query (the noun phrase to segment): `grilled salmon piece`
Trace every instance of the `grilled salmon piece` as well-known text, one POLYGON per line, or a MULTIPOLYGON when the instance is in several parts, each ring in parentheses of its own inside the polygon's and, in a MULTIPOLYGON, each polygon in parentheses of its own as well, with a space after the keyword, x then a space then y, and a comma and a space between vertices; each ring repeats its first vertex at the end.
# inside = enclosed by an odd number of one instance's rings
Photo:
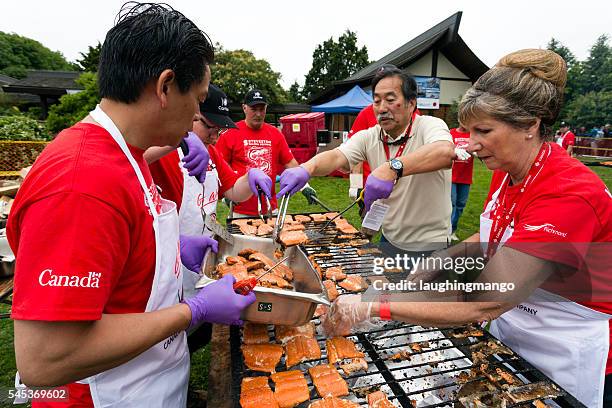
POLYGON ((274 397, 274 395, 268 384, 268 376, 263 376, 261 377, 247 377, 242 379, 241 388, 240 403, 242 408, 280 408, 274 397))
POLYGON ((368 364, 364 358, 356 358, 347 363, 338 365, 340 368, 347 376, 359 371, 368 372, 368 364))
POLYGON ((246 322, 243 329, 243 344, 264 344, 269 343, 269 337, 267 327, 267 325, 263 324, 257 324, 246 322))
MULTIPOLYGON (((270 273, 281 277, 289 282, 293 280, 293 270, 284 264, 280 264, 270 273)), ((260 252, 254 252, 249 255, 249 260, 254 261, 259 261, 263 263, 266 267, 272 267, 276 262, 260 252)))
POLYGON ((324 286, 327 293, 328 299, 333 302, 339 295, 335 282, 334 282, 330 280, 325 280, 322 282, 324 286))
POLYGON ((262 269, 266 266, 265 265, 263 262, 259 261, 248 261, 245 263, 244 264, 247 269, 247 271, 250 271, 258 269, 262 269))
POLYGON ((377 248, 361 248, 356 251, 357 255, 362 256, 362 255, 371 254, 382 254, 381 250, 377 248))
POLYGON ((258 226, 256 234, 258 236, 262 236, 270 234, 273 232, 273 226, 271 226, 267 224, 262 224, 258 226))
POLYGON ((275 384, 275 389, 274 396, 280 408, 291 408, 305 401, 309 400, 309 392, 307 382, 302 372, 295 370, 290 371, 274 373, 271 377, 275 384))
POLYGON ((357 234, 359 231, 353 226, 349 223, 348 222, 344 223, 336 224, 336 229, 340 231, 341 233, 346 234, 357 234))
POLYGON ((298 245, 307 242, 308 238, 304 232, 305 231, 291 231, 283 230, 279 235, 279 241, 286 247, 298 245))
POLYGON ((360 405, 351 401, 338 398, 334 397, 328 397, 314 402, 309 405, 309 408, 359 408, 360 405))
POLYGON ((288 289, 292 289, 293 287, 288 281, 274 273, 274 271, 266 274, 266 269, 255 269, 257 270, 250 271, 250 275, 261 279, 257 282, 257 286, 272 288, 288 289))
POLYGON ((245 235, 256 235, 257 231, 257 227, 254 226, 249 224, 240 224, 239 227, 241 232, 245 235))
POLYGON ((308 370, 318 394, 322 397, 335 396, 333 397, 345 396, 349 394, 347 383, 342 378, 334 366, 330 364, 323 364, 312 367, 308 370))
POLYGON ((248 259, 250 255, 258 251, 255 250, 250 248, 246 248, 238 252, 238 256, 241 256, 247 259, 248 259))
POLYGON ((248 272, 244 264, 240 263, 237 263, 233 265, 221 264, 217 265, 217 271, 221 278, 225 276, 225 275, 230 274, 234 276, 237 282, 249 278, 248 272))
POLYGON ((385 393, 379 390, 379 391, 374 392, 367 395, 368 408, 393 408, 395 407, 388 399, 385 393))
POLYGON ((357 349, 353 341, 349 340, 344 337, 334 337, 331 339, 326 340, 326 344, 327 356, 330 364, 334 364, 338 361, 347 358, 363 358, 365 354, 357 349))
POLYGON ((232 265, 240 263, 241 264, 243 263, 242 259, 244 259, 244 258, 237 256, 227 256, 225 260, 225 263, 228 265, 232 265))
POLYGON ((243 354, 245 365, 250 369, 255 371, 268 372, 274 373, 277 366, 283 354, 283 349, 280 345, 272 344, 253 344, 249 345, 242 345, 241 347, 243 354))
POLYGON ((312 218, 310 216, 304 215, 294 215, 293 217, 295 221, 302 223, 312 221, 312 218))
MULTIPOLYGON (((330 220, 337 216, 340 213, 336 212, 329 212, 324 214, 327 219, 330 220)), ((343 218, 339 218, 336 220, 341 219, 343 218)))
POLYGON ((316 318, 321 316, 327 313, 328 307, 324 305, 320 304, 316 307, 313 318, 316 318))
POLYGON ((291 224, 285 224, 283 227, 282 231, 303 231, 305 230, 305 226, 303 224, 299 223, 293 223, 291 224))
POLYGON ((306 361, 317 360, 321 358, 321 350, 316 340, 313 337, 297 336, 294 337, 285 344, 285 354, 286 358, 285 361, 287 369, 293 366, 306 361))
POLYGON ((360 292, 366 290, 368 286, 367 282, 359 275, 351 275, 342 281, 337 284, 348 291, 355 292, 360 292))
POLYGON ((275 337, 277 341, 283 344, 287 343, 290 340, 298 336, 302 336, 307 337, 314 338, 315 334, 315 325, 311 322, 307 322, 306 324, 299 326, 293 326, 279 325, 275 326, 275 337))
POLYGON ((327 221, 327 216, 326 218, 325 214, 311 214, 310 216, 314 222, 322 222, 327 221))
POLYGON ((330 267, 325 270, 325 278, 333 281, 340 281, 346 278, 347 276, 343 271, 342 267, 336 266, 332 267, 330 267))
POLYGON ((250 219, 250 225, 257 227, 258 227, 263 224, 265 224, 265 223, 262 219, 258 218, 254 218, 256 219, 250 219))

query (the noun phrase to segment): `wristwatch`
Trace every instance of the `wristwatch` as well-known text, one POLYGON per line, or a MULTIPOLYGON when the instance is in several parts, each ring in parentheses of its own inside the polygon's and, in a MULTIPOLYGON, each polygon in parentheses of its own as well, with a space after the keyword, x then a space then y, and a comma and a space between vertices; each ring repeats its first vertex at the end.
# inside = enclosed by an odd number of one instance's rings
POLYGON ((395 158, 390 160, 389 163, 390 168, 394 171, 395 171, 397 175, 397 179, 401 178, 403 175, 403 162, 400 160, 395 158))

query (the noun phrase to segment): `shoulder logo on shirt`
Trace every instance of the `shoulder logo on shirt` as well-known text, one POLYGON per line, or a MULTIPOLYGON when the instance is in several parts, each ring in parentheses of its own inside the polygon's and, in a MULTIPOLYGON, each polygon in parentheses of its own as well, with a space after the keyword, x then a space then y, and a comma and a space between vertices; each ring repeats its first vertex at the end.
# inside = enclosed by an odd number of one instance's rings
POLYGON ((81 276, 58 275, 54 274, 52 269, 45 269, 39 274, 38 281, 41 286, 64 287, 98 288, 99 288, 99 283, 102 273, 94 272, 88 272, 88 276, 81 276))
POLYGON ((567 233, 556 230, 554 225, 549 223, 545 223, 547 224, 537 225, 533 225, 525 224, 524 229, 528 231, 537 231, 542 230, 553 235, 561 236, 562 237, 566 237, 567 233))

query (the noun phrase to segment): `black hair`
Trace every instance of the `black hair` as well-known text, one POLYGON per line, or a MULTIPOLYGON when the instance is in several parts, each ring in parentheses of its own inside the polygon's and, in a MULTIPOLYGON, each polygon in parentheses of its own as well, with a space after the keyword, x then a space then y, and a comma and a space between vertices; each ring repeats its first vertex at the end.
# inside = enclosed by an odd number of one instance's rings
POLYGON ((402 83, 401 87, 404 98, 406 102, 417 98, 417 84, 413 77, 400 70, 398 67, 392 64, 385 64, 378 68, 372 80, 371 84, 372 94, 374 94, 376 86, 383 78, 392 77, 397 77, 401 79, 402 83))
POLYGON ((167 4, 127 2, 122 7, 117 16, 114 27, 109 30, 101 50, 98 72, 99 93, 101 98, 106 98, 125 103, 135 102, 149 81, 156 79, 166 69, 172 69, 180 92, 186 93, 194 83, 198 83, 204 79, 205 67, 214 61, 214 48, 209 37, 190 20, 167 4))

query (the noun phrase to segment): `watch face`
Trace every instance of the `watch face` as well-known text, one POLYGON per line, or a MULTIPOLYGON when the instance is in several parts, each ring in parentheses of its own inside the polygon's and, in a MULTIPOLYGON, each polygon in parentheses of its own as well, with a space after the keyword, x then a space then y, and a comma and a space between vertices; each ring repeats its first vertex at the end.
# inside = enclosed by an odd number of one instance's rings
POLYGON ((390 164, 392 168, 396 170, 400 170, 402 167, 402 163, 398 160, 392 160, 390 164))

